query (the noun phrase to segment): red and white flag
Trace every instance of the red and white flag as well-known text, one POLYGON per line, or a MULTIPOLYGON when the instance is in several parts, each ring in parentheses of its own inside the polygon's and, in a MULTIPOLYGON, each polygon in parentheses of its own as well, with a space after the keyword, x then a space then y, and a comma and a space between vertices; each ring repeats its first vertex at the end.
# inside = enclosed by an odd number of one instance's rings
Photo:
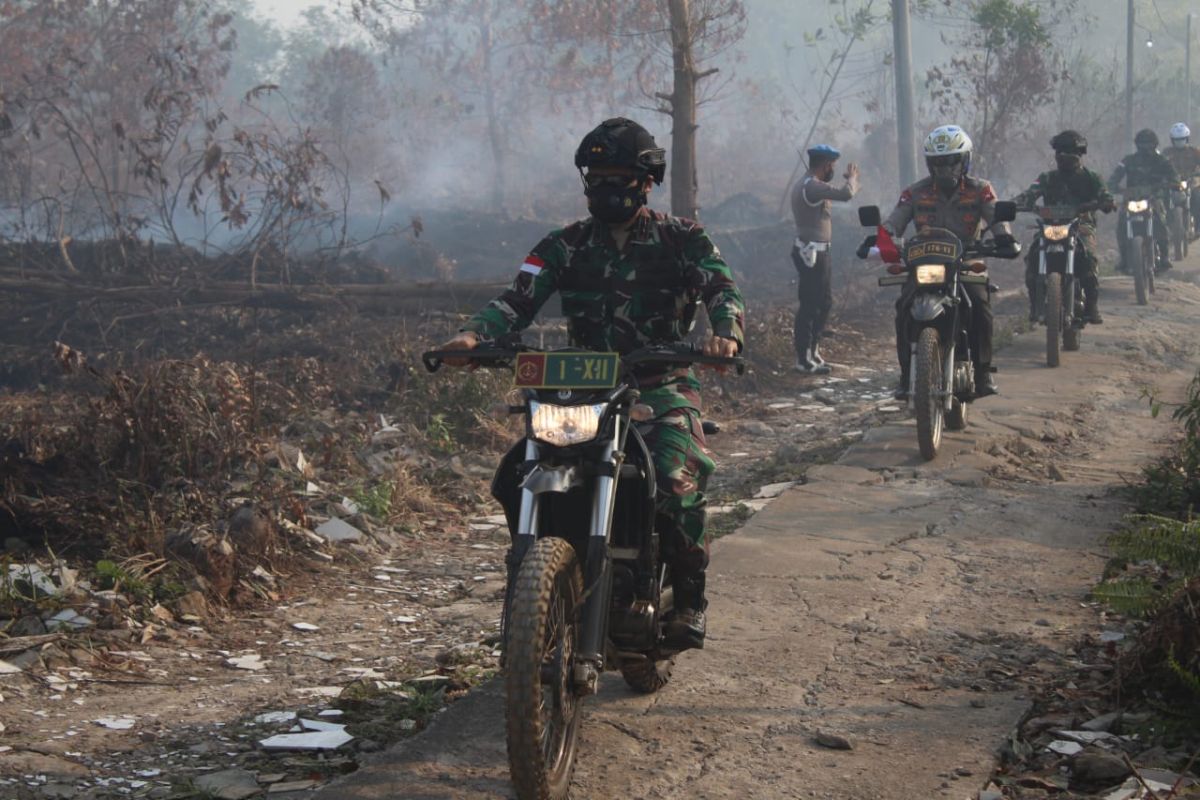
POLYGON ((879 226, 877 232, 877 247, 881 260, 886 264, 891 264, 900 263, 901 259, 898 249, 895 244, 890 235, 882 226, 879 226))
POLYGON ((529 273, 536 277, 542 270, 545 264, 544 260, 534 255, 528 255, 519 271, 529 273))

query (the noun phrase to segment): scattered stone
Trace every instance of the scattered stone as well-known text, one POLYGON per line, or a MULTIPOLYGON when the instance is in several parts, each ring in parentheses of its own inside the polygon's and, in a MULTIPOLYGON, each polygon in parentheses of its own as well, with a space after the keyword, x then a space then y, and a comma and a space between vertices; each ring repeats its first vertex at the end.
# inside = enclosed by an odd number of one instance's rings
POLYGON ((357 528, 338 518, 332 518, 316 528, 315 533, 331 542, 358 541, 363 538, 363 533, 357 528))
POLYGON ((320 783, 315 780, 308 779, 285 782, 273 783, 268 789, 268 794, 274 794, 283 792, 304 791, 316 787, 320 783))
POLYGON ((1071 756, 1081 753, 1084 749, 1082 745, 1076 742, 1063 740, 1054 740, 1046 748, 1051 751, 1060 755, 1071 756))
POLYGON ((1047 468, 1047 474, 1050 479, 1059 482, 1065 482, 1067 479, 1066 475, 1061 471, 1061 469, 1054 464, 1049 464, 1047 468))
POLYGON ((1130 770, 1119 756, 1107 753, 1094 751, 1087 751, 1077 755, 1071 762, 1072 780, 1072 785, 1079 784, 1089 786, 1108 786, 1130 775, 1130 770))
POLYGON ((1111 732, 1112 728, 1121 717, 1123 712, 1117 711, 1101 715, 1081 724, 1080 727, 1084 730, 1096 732, 1111 732))
POLYGON ((1106 740, 1116 739, 1117 737, 1110 733, 1102 731, 1074 730, 1054 730, 1052 733, 1065 739, 1087 745, 1089 745, 1106 740))
POLYGON ((797 485, 797 481, 789 481, 778 483, 770 484, 760 487, 753 497, 755 499, 772 499, 781 495, 787 490, 797 485))
POLYGON ((231 668, 251 671, 255 671, 265 669, 265 664, 260 655, 256 653, 250 653, 245 655, 227 658, 224 663, 231 668))
POLYGON ((297 622, 292 624, 292 627, 297 630, 305 632, 312 632, 319 631, 320 627, 314 624, 306 622, 297 622))
POLYGON ((0 660, 0 675, 22 673, 22 668, 8 661, 0 660))
POLYGON ((1100 635, 1099 640, 1104 643, 1123 641, 1126 637, 1125 633, 1118 631, 1103 631, 1100 635))
MULTIPOLYGON (((1103 797, 1103 800, 1143 800, 1146 796, 1141 782, 1135 777, 1131 777, 1117 789, 1103 797)), ((1169 791, 1173 788, 1172 784, 1167 784, 1152 780, 1144 779, 1147 787, 1156 793, 1169 791)))
POLYGON ((330 750, 335 749, 352 741, 355 737, 345 732, 343 725, 341 730, 314 731, 303 733, 293 733, 276 735, 260 741, 259 746, 265 750, 330 750))
POLYGON ((127 730, 132 728, 137 720, 131 717, 118 717, 110 716, 104 717, 94 720, 96 724, 111 730, 127 730))
POLYGON ((849 738, 832 732, 822 730, 818 730, 814 738, 817 744, 823 747, 839 750, 853 750, 853 744, 849 738))
POLYGON ((775 431, 771 426, 758 420, 745 420, 739 423, 739 430, 751 436, 767 438, 775 436, 775 431))
POLYGON ((253 721, 258 724, 275 724, 294 721, 297 717, 297 713, 293 711, 272 711, 257 715, 253 721))
POLYGON ((257 782, 254 773, 243 769, 229 769, 198 776, 194 781, 196 788, 214 797, 223 800, 243 800, 261 793, 262 789, 257 782))

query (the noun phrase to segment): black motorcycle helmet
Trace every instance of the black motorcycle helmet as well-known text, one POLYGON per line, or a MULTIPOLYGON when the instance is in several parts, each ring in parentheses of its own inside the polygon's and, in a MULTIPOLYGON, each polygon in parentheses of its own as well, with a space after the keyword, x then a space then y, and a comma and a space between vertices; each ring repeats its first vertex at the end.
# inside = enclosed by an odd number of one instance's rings
POLYGON ((1085 137, 1076 131, 1068 129, 1057 134, 1050 141, 1050 145, 1055 152, 1082 156, 1087 153, 1087 141, 1085 137))
POLYGON ((651 177, 656 184, 661 184, 665 176, 665 150, 658 147, 652 135, 638 123, 623 117, 607 119, 586 135, 581 142, 575 154, 574 164, 582 172, 586 168, 603 166, 631 168, 651 177))
POLYGON ((1157 150, 1159 144, 1159 140, 1156 133, 1152 129, 1146 128, 1137 132, 1134 139, 1135 146, 1139 151, 1148 152, 1153 152, 1157 150))

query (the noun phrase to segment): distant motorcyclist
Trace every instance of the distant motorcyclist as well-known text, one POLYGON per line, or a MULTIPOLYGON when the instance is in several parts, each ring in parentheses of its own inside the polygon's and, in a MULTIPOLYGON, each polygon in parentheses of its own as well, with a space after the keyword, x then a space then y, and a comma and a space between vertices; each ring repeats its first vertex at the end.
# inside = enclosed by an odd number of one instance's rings
MULTIPOLYGON (((1178 182, 1178 176, 1170 161, 1158 151, 1159 139, 1152 129, 1142 129, 1135 136, 1135 152, 1124 157, 1108 181, 1108 189, 1118 193, 1123 179, 1127 190, 1137 188, 1145 189, 1153 194, 1150 198, 1154 216, 1154 236, 1158 253, 1156 263, 1159 271, 1169 270, 1172 266, 1168 258, 1169 248, 1169 232, 1165 212, 1164 195, 1178 182)), ((1126 255, 1126 240, 1125 207, 1121 206, 1117 224, 1118 249, 1121 255, 1120 271, 1128 272, 1128 261, 1126 255)))
MULTIPOLYGON (((1200 148, 1190 145, 1190 129, 1184 122, 1177 122, 1170 129, 1171 146, 1162 153, 1171 163, 1178 175, 1179 179, 1189 182, 1190 200, 1190 209, 1194 220, 1200 221, 1200 188, 1196 187, 1194 179, 1200 174, 1200 148)), ((1200 229, 1199 223, 1196 228, 1200 229)))
MULTIPOLYGON (((1084 320, 1099 325, 1103 320, 1098 307, 1099 285, 1097 270, 1095 209, 1108 213, 1115 210, 1115 201, 1098 173, 1083 167, 1082 160, 1087 151, 1087 139, 1075 130, 1064 130, 1049 140, 1054 152, 1057 169, 1041 173, 1033 184, 1013 200, 1020 210, 1032 210, 1040 197, 1044 206, 1075 206, 1089 209, 1079 214, 1075 266, 1085 297, 1084 320)), ((1035 245, 1027 253, 1025 280, 1030 300, 1030 320, 1037 320, 1039 310, 1035 306, 1039 251, 1035 245)))
MULTIPOLYGON (((937 127, 924 141, 924 153, 930 176, 904 189, 895 208, 881 226, 892 236, 901 236, 911 221, 919 234, 924 228, 944 228, 956 234, 966 246, 977 241, 986 225, 992 232, 1000 254, 1014 257, 1020 250, 1007 223, 993 223, 997 196, 987 180, 968 176, 973 145, 965 130, 955 124, 937 127)), ((991 373, 993 322, 988 286, 976 284, 963 284, 972 304, 969 323, 969 338, 974 364, 976 393, 979 397, 995 394, 998 390, 991 373)), ((909 382, 910 348, 907 323, 916 289, 911 275, 896 304, 897 353, 901 374, 897 398, 906 399, 909 382)))

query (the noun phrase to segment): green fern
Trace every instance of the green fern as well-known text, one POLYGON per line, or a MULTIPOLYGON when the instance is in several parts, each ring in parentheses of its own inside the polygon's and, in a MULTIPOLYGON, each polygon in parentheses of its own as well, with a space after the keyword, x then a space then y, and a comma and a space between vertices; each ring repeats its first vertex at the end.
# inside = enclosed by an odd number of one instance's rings
POLYGON ((1178 661, 1175 656, 1173 644, 1169 650, 1167 656, 1166 663, 1171 672, 1175 675, 1184 686, 1196 696, 1200 699, 1200 674, 1193 672, 1178 661))
POLYGON ((1155 515, 1143 515, 1132 518, 1136 525, 1114 534, 1109 544, 1117 557, 1133 561, 1153 561, 1164 567, 1180 572, 1186 578, 1200 573, 1200 522, 1186 522, 1155 515))
POLYGON ((1091 594, 1094 599, 1107 605, 1119 613, 1131 616, 1147 617, 1157 611, 1169 595, 1162 585, 1143 577, 1127 577, 1118 580, 1101 583, 1093 587, 1091 594))

